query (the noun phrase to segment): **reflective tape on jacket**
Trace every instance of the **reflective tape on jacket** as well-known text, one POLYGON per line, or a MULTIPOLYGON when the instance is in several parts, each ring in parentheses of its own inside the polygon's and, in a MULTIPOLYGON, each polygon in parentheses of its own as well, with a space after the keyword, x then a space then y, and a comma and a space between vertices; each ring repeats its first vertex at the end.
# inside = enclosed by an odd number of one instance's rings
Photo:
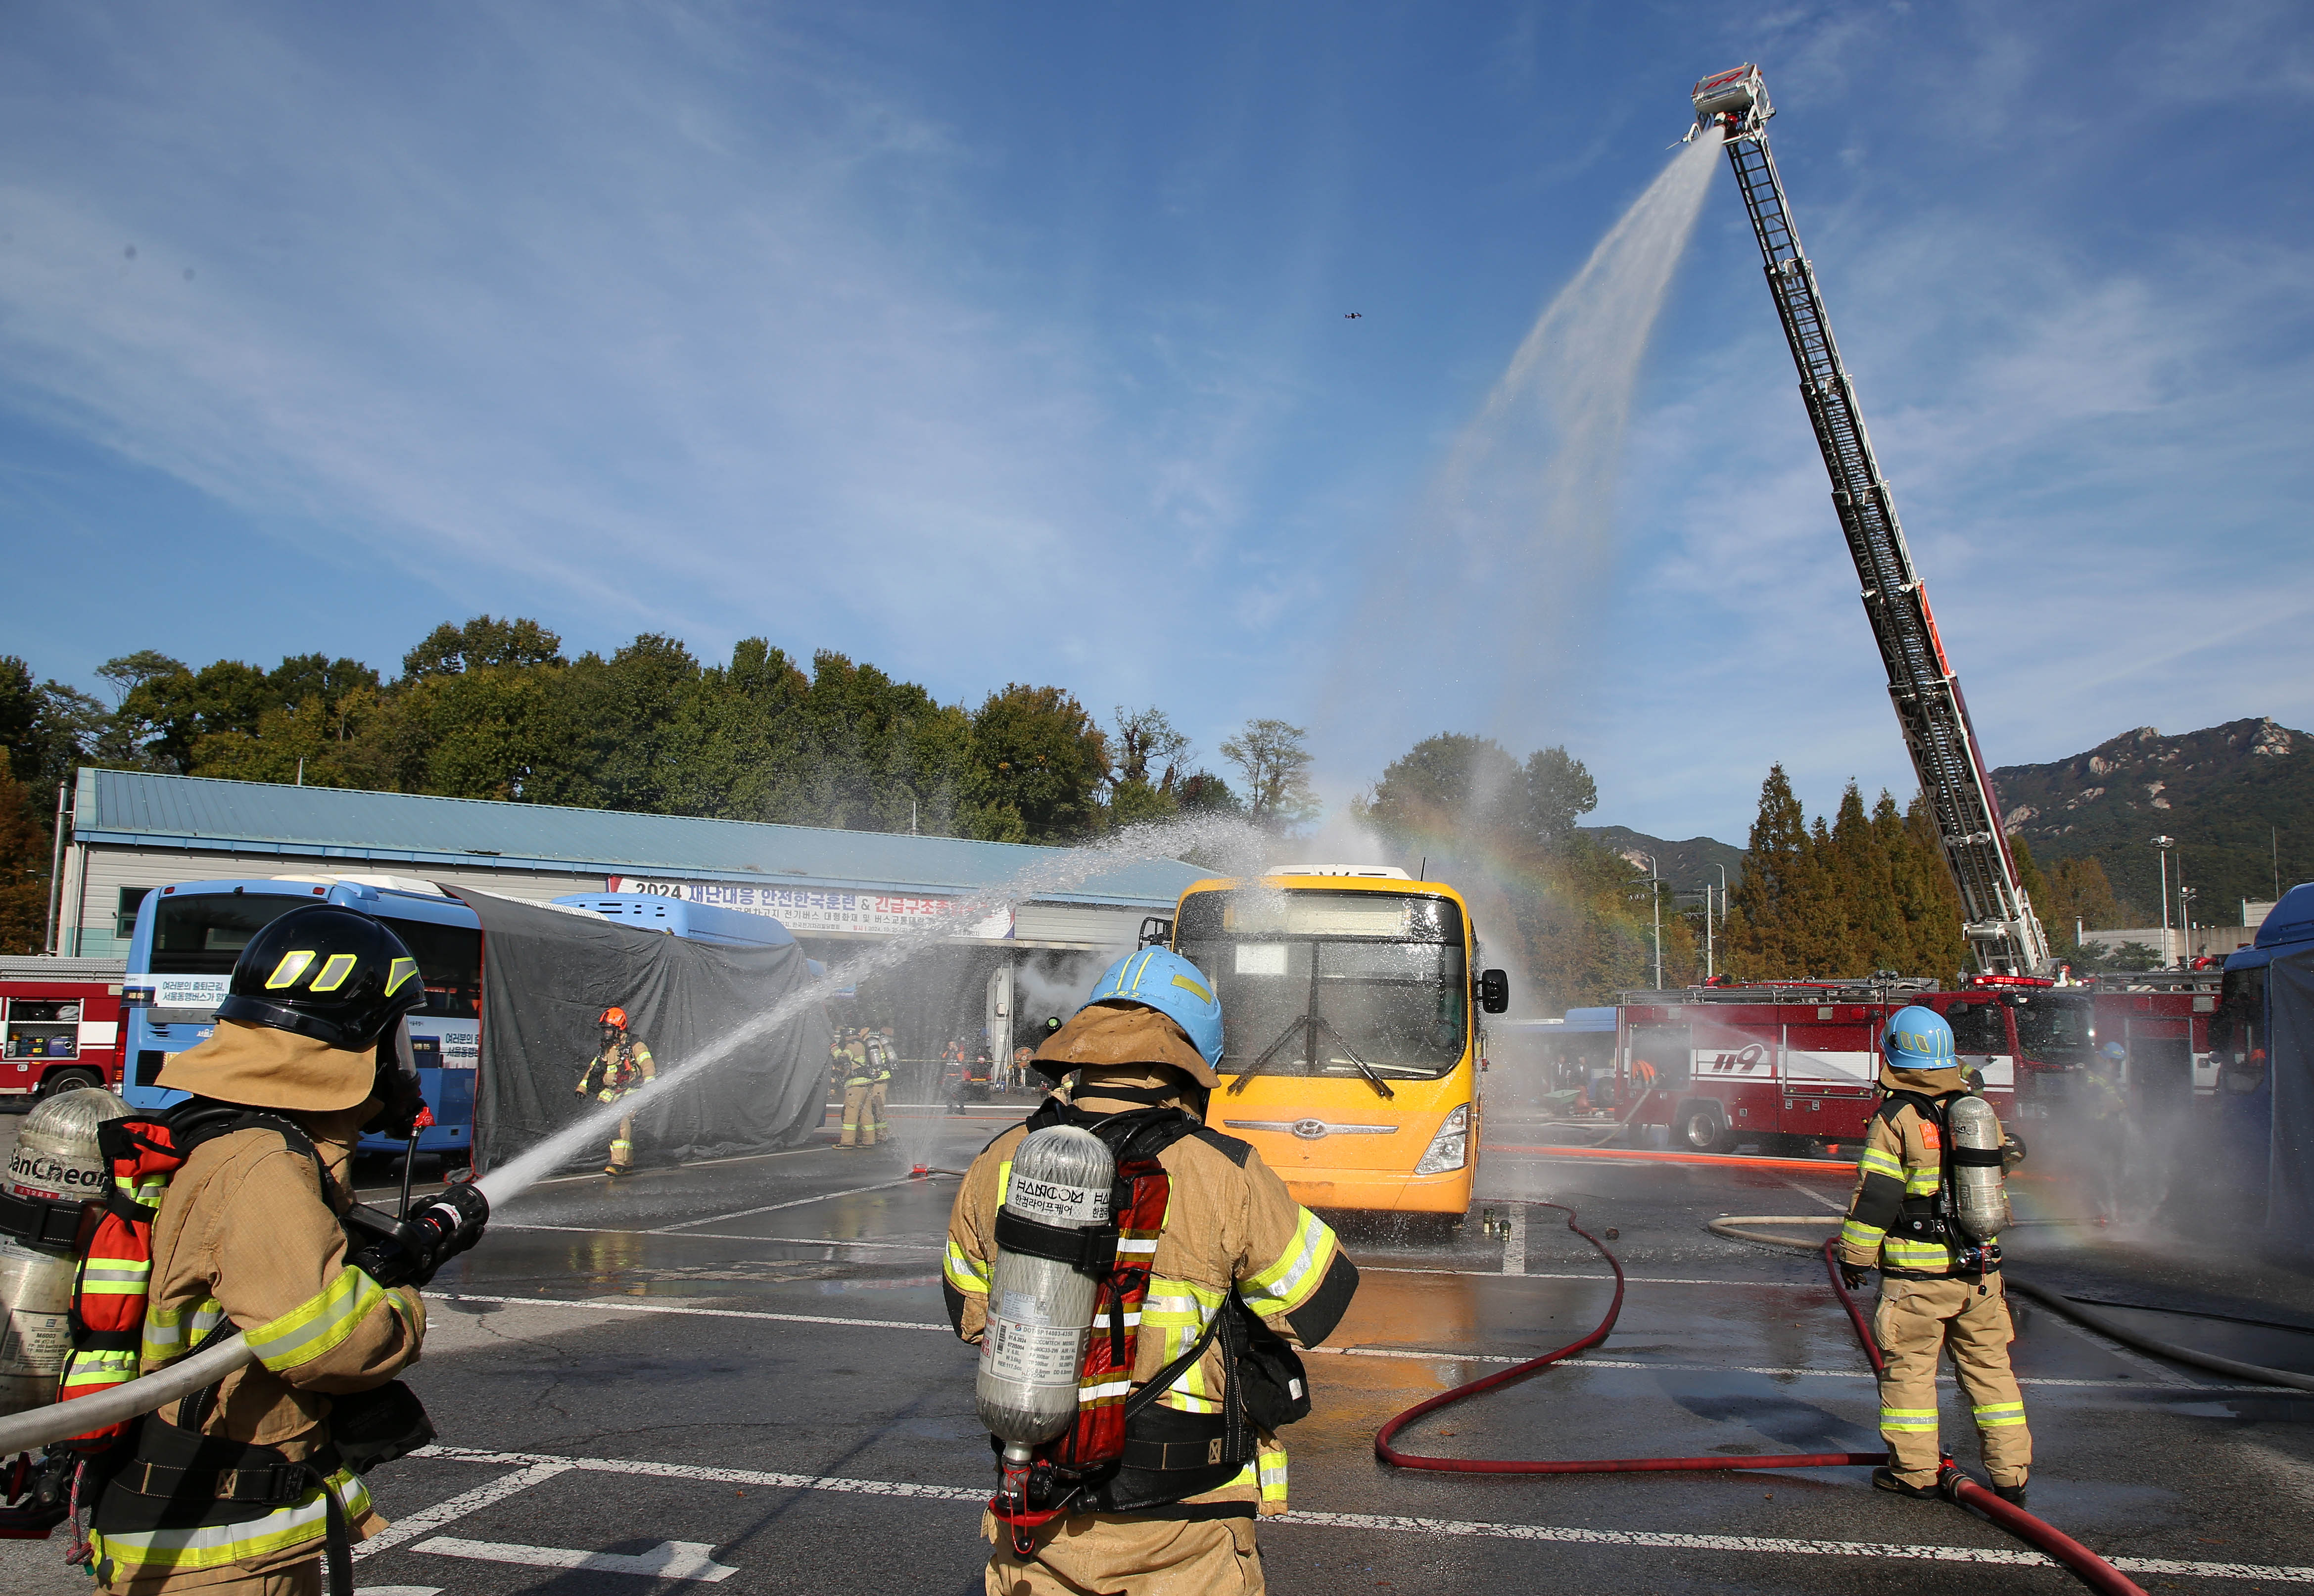
POLYGON ((1983 1405, 1974 1407, 1973 1415, 1979 1428, 2022 1425, 2027 1423, 2022 1400, 2015 1402, 1983 1405))
POLYGON ((964 1251, 954 1239, 949 1239, 946 1246, 943 1265, 943 1274, 946 1280, 960 1292, 985 1295, 989 1289, 990 1268, 964 1251))
MULTIPOLYGON (((1182 1355, 1202 1336, 1207 1324, 1223 1309, 1227 1292, 1188 1281, 1153 1276, 1141 1314, 1144 1324, 1158 1332, 1161 1365, 1182 1355)), ((1202 1357, 1187 1368, 1158 1398, 1160 1405, 1184 1412, 1204 1414, 1220 1412, 1220 1403, 1207 1385, 1202 1357)))
MULTIPOLYGON (((100 1564, 105 1559, 139 1570, 179 1572, 206 1571, 246 1562, 323 1539, 327 1530, 327 1507, 321 1485, 314 1486, 296 1502, 256 1519, 238 1523, 128 1532, 92 1531, 90 1539, 100 1564)), ((370 1495, 359 1477, 342 1468, 328 1477, 349 1521, 358 1521, 374 1510, 370 1495)), ((123 1582, 118 1570, 111 1583, 117 1588, 123 1582)))
POLYGON ((247 1332, 249 1345, 260 1362, 277 1374, 312 1361, 343 1343, 367 1313, 387 1301, 387 1292, 359 1268, 347 1265, 321 1292, 285 1315, 247 1332))
POLYGON ((1886 1232, 1881 1229, 1850 1218, 1843 1222, 1841 1239, 1845 1244, 1869 1249, 1876 1249, 1881 1247, 1886 1232))
POLYGON ((1890 1234, 1882 1244, 1883 1262, 1891 1266, 1917 1271, 1948 1272, 1954 1262, 1954 1249, 1942 1240, 1920 1240, 1890 1234))
POLYGON ((1894 1153, 1887 1150, 1875 1147, 1868 1147, 1859 1160, 1860 1172, 1867 1174, 1879 1173, 1902 1181, 1904 1177, 1902 1165, 1894 1153))
POLYGON ((1250 1309, 1265 1318, 1273 1318, 1299 1307, 1320 1284, 1338 1245, 1332 1230, 1306 1208, 1302 1208, 1294 1238, 1279 1258, 1240 1284, 1239 1293, 1250 1309))
POLYGON ((1881 1408, 1880 1427, 1883 1432, 1905 1433, 1935 1433, 1938 1428, 1938 1410, 1933 1407, 1921 1410, 1885 1407, 1881 1408))
POLYGON ((197 1302, 189 1312, 175 1312, 157 1307, 150 1308, 142 1331, 142 1365, 148 1372, 181 1355, 225 1320, 221 1304, 212 1298, 197 1302))

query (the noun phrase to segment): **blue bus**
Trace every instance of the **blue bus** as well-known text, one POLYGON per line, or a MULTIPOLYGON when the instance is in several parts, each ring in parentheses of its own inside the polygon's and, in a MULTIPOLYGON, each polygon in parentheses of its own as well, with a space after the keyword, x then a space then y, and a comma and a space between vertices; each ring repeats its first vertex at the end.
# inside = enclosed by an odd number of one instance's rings
POLYGON ((2277 957, 2305 953, 2314 947, 2314 882, 2293 886, 2277 902, 2258 928, 2252 946, 2237 950, 2225 962, 2218 1006, 2210 1024, 2209 1045, 2217 1067, 2217 1124, 2223 1160, 2243 1198, 2261 1206, 2265 1194, 2273 1140, 2274 1080, 2268 1054, 2274 1036, 2267 979, 2269 966, 2277 957))
MULTIPOLYGON (((428 1001, 408 1021, 422 1091, 436 1123, 420 1131, 418 1151, 453 1164, 471 1160, 481 1021, 482 934, 473 911, 429 883, 392 877, 314 876, 189 881, 148 892, 138 909, 123 989, 130 1002, 122 1094, 137 1109, 163 1109, 187 1096, 156 1084, 166 1059, 208 1036, 239 952, 256 930, 299 904, 322 902, 355 908, 388 923, 419 961, 428 1001)), ((636 926, 722 945, 780 946, 794 941, 783 925, 769 917, 648 895, 572 895, 553 901, 636 926)), ((375 1134, 361 1140, 363 1151, 401 1152, 403 1144, 375 1134)))

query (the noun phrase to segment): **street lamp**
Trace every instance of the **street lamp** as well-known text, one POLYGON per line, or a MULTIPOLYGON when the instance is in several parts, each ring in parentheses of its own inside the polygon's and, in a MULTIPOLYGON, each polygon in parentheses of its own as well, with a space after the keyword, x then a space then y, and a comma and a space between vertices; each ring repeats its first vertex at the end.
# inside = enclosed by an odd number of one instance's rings
POLYGON ((1727 902, 1727 890, 1726 868, 1724 863, 1714 865, 1719 875, 1719 904, 1720 923, 1724 927, 1725 916, 1727 902))
POLYGON ((2168 835, 2158 835, 2150 841, 2158 851, 2160 866, 2160 897, 2162 916, 2163 957, 2166 965, 2172 959, 2171 928, 2168 897, 2167 862, 2175 840, 2168 835))
POLYGON ((1659 869, 1656 857, 1650 854, 1641 854, 1648 862, 1654 928, 1654 990, 1660 992, 1663 986, 1659 869))

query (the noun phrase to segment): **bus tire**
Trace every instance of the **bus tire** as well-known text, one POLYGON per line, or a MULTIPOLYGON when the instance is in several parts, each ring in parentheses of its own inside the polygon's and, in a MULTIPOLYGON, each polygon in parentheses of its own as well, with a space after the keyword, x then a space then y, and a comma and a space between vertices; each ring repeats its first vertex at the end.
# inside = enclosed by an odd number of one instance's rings
POLYGON ((52 1072, 43 1079, 36 1093, 37 1098, 43 1100, 66 1091, 92 1088, 102 1088, 102 1078, 95 1071, 84 1069, 70 1069, 52 1072))
POLYGON ((1718 1103, 1710 1099, 1696 1099, 1683 1107, 1678 1119, 1679 1136, 1683 1147, 1695 1152, 1710 1153, 1725 1152, 1732 1147, 1733 1140, 1724 1111, 1718 1103))

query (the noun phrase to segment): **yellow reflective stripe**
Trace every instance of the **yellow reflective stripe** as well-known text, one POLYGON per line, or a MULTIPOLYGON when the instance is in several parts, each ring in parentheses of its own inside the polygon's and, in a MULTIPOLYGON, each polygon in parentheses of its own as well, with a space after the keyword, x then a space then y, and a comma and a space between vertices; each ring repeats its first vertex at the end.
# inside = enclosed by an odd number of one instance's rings
POLYGON ((102 1262, 91 1259, 84 1262, 79 1276, 79 1287, 84 1293, 93 1295, 144 1295, 147 1290, 151 1271, 150 1261, 106 1260, 102 1262))
MULTIPOLYGON (((1186 1354, 1226 1301, 1227 1292, 1192 1282, 1153 1276, 1142 1309, 1143 1322, 1159 1332, 1161 1360, 1168 1362, 1186 1354)), ((1160 1404, 1175 1410, 1200 1414, 1220 1411, 1216 1394, 1208 1389, 1202 1358, 1184 1371, 1159 1398, 1160 1404)))
POLYGON ((1010 1183, 1012 1168, 1012 1160, 1009 1157, 1000 1163, 999 1178, 999 1199, 1000 1204, 1009 1201, 1010 1183))
POLYGON ((181 1354, 192 1344, 224 1322, 224 1309, 215 1299, 206 1299, 197 1302, 190 1311, 172 1311, 156 1306, 149 1309, 141 1337, 141 1359, 147 1371, 181 1354))
POLYGON ((278 1373, 316 1359, 343 1343, 371 1309, 384 1301, 386 1292, 361 1269, 348 1265, 322 1291, 286 1315, 247 1332, 250 1347, 267 1368, 278 1373))
POLYGON ((291 950, 285 954, 265 983, 267 990, 277 990, 292 985, 311 965, 317 956, 317 949, 291 950))
POLYGON ((1906 1177, 1906 1195, 1916 1196, 1933 1195, 1941 1186, 1940 1171, 1935 1168, 1908 1171, 1906 1177))
POLYGON ((359 963, 357 956, 346 953, 332 954, 324 963, 321 971, 314 979, 310 990, 316 992, 329 992, 340 990, 359 963))
POLYGON ((1938 1428, 1938 1413, 1936 1409, 1903 1409, 1884 1407, 1881 1411, 1880 1427, 1883 1432, 1905 1433, 1934 1433, 1938 1428))
POLYGON ((1299 1307, 1318 1288, 1338 1245, 1334 1232, 1309 1209, 1302 1208, 1294 1239, 1279 1259, 1240 1285, 1239 1293, 1251 1310, 1267 1318, 1299 1307))
MULTIPOLYGON (((248 1561, 322 1539, 326 1533, 328 1510, 317 1484, 296 1503, 254 1520, 239 1523, 133 1532, 91 1532, 98 1563, 109 1558, 129 1568, 181 1571, 207 1570, 248 1561)), ((347 1519, 357 1521, 374 1509, 364 1482, 349 1471, 341 1469, 329 1477, 329 1484, 341 1501, 347 1519)))
POLYGON ((2010 1403, 1992 1404, 1976 1406, 1972 1410, 1979 1428, 2011 1425, 2023 1425, 2026 1422, 2022 1401, 2010 1403))
POLYGON ((1865 1173, 1881 1173, 1899 1179, 1903 1178, 1902 1166, 1894 1152, 1880 1148, 1868 1148, 1859 1160, 1859 1167, 1865 1173))
POLYGON ((989 1267, 963 1251, 951 1239, 947 1244, 943 1264, 943 1272, 945 1279, 958 1291, 969 1293, 985 1295, 989 1288, 989 1267))
POLYGON ((1952 1256, 1950 1248, 1944 1242, 1911 1239, 1892 1235, 1886 1238, 1883 1245, 1886 1256, 1893 1260, 1947 1263, 1952 1256))
POLYGON ((69 1353, 59 1377, 60 1389, 119 1384, 139 1375, 138 1354, 123 1350, 78 1350, 69 1353))
POLYGON ((392 995, 407 981, 417 976, 419 973, 415 960, 405 957, 395 957, 391 962, 385 989, 387 995, 392 995))
POLYGON ((1879 1246, 1885 1235, 1883 1229, 1849 1218, 1843 1224, 1841 1237, 1843 1241, 1863 1247, 1871 1248, 1879 1246))
POLYGON ((1265 1502, 1284 1502, 1287 1495, 1288 1472, 1287 1456, 1283 1445, 1274 1449, 1264 1448, 1258 1452, 1256 1459, 1262 1497, 1265 1502))

